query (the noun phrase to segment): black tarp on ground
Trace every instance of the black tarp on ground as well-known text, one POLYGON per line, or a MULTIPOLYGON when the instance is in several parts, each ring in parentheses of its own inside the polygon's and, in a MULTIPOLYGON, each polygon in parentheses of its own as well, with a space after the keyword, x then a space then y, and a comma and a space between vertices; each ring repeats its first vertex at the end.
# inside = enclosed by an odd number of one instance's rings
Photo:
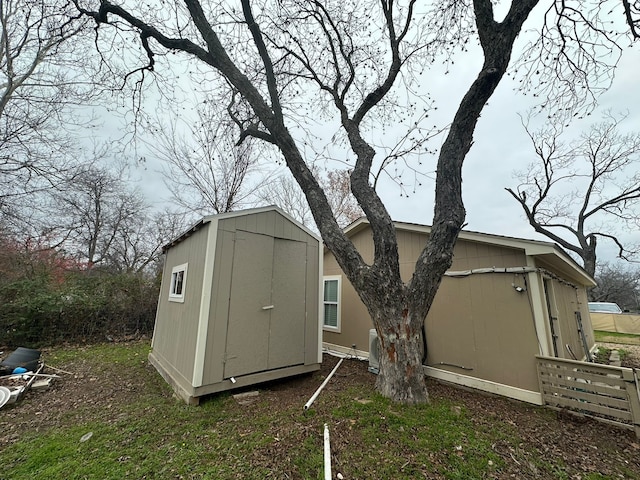
POLYGON ((23 367, 28 371, 36 371, 41 354, 42 353, 38 350, 23 347, 19 347, 0 363, 0 370, 3 374, 12 372, 17 367, 23 367))

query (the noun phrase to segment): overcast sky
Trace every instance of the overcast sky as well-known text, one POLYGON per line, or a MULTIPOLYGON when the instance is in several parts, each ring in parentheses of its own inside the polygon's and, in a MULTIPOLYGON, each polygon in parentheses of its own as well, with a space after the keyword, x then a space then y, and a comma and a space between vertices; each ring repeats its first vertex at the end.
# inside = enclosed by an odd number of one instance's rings
MULTIPOLYGON (((506 78, 500 85, 482 114, 475 132, 473 145, 465 161, 463 172, 463 192, 467 214, 468 229, 499 234, 538 238, 526 221, 520 207, 503 188, 510 186, 516 188, 517 182, 512 176, 514 170, 523 170, 534 158, 531 142, 523 128, 518 113, 525 114, 532 103, 529 99, 513 91, 513 83, 506 78)), ((640 129, 640 56, 637 51, 628 51, 623 58, 612 88, 600 98, 598 109, 589 117, 582 120, 575 120, 563 137, 567 142, 594 123, 601 120, 600 113, 610 108, 615 113, 629 110, 629 116, 622 126, 628 129, 640 129)), ((421 222, 418 216, 423 214, 425 204, 429 205, 428 212, 432 211, 433 181, 408 198, 400 198, 397 191, 384 196, 395 220, 421 222)), ((440 102, 441 107, 452 111, 457 107, 464 90, 472 80, 476 69, 472 68, 468 75, 449 75, 444 90, 435 98, 447 96, 452 100, 448 104, 440 102)))
MULTIPOLYGON (((463 192, 467 215, 467 230, 527 238, 546 239, 534 232, 525 219, 520 207, 504 189, 518 186, 513 176, 514 170, 522 170, 534 159, 531 143, 522 126, 518 114, 525 114, 533 104, 533 100, 514 91, 514 84, 506 76, 482 114, 474 136, 475 142, 465 161, 463 173, 463 192)), ((611 89, 600 98, 598 108, 591 117, 584 120, 575 120, 563 138, 567 142, 600 118, 600 113, 609 108, 615 113, 629 110, 629 116, 623 127, 640 129, 640 52, 636 51, 628 49, 624 54, 611 89)), ((450 122, 461 98, 477 74, 482 61, 481 55, 466 54, 452 67, 448 76, 437 70, 429 72, 427 89, 438 104, 437 119, 441 125, 450 122)), ((425 224, 430 224, 433 213, 433 180, 427 180, 410 197, 400 196, 399 188, 390 182, 382 183, 379 190, 394 220, 425 224)), ((143 169, 138 172, 149 201, 156 206, 166 205, 168 193, 162 184, 161 166, 141 148, 140 154, 148 159, 143 169)), ((602 242, 600 254, 603 258, 614 258, 615 248, 602 242)), ((638 232, 626 232, 626 236, 640 243, 638 232)), ((435 157, 424 167, 428 171, 434 171, 435 157)))
MULTIPOLYGON (((522 170, 535 159, 531 142, 524 129, 518 114, 525 115, 534 101, 529 97, 525 97, 514 91, 514 83, 505 78, 484 110, 476 128, 473 145, 465 161, 463 169, 463 196, 467 213, 465 229, 487 233, 543 240, 549 240, 535 232, 526 219, 520 206, 504 189, 508 187, 517 187, 518 183, 513 177, 514 171, 522 170)), ((614 113, 627 112, 630 114, 621 126, 625 130, 640 130, 640 51, 627 50, 617 71, 612 88, 600 97, 598 107, 591 116, 581 120, 575 119, 562 138, 567 143, 601 119, 601 113, 609 109, 614 113)), ((391 189, 383 196, 394 220, 428 224, 432 218, 434 181, 428 181, 410 198, 401 198, 397 190, 391 189)), ((449 110, 448 117, 453 118, 453 112, 477 71, 477 64, 470 67, 466 63, 442 81, 436 83, 440 88, 440 92, 432 91, 436 99, 449 98, 449 102, 438 101, 443 110, 449 110)), ((614 259, 617 250, 613 244, 602 241, 599 248, 601 258, 614 259)), ((631 241, 640 243, 639 231, 629 231, 622 234, 631 241)))

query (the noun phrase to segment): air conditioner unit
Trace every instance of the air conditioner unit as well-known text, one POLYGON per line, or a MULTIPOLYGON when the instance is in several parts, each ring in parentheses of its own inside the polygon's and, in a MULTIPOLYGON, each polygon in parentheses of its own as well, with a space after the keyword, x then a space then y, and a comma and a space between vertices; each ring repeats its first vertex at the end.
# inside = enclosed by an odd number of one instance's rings
POLYGON ((369 331, 369 365, 368 369, 371 373, 378 374, 379 372, 379 356, 380 352, 379 343, 376 330, 371 328, 369 331))

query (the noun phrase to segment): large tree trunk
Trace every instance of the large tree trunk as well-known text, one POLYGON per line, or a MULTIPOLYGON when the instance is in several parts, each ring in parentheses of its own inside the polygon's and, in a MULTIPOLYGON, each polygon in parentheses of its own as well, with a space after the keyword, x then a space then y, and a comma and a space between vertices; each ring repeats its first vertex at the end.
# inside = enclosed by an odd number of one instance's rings
POLYGON ((586 272, 593 278, 595 278, 595 274, 597 262, 597 256, 596 252, 597 246, 597 235, 591 234, 586 237, 584 241, 581 241, 582 251, 583 266, 586 272))
POLYGON ((377 327, 378 336, 380 343, 379 359, 380 369, 375 388, 384 396, 400 403, 407 404, 420 404, 428 401, 428 395, 422 363, 424 353, 423 326, 424 319, 413 318, 408 314, 406 309, 399 311, 391 311, 387 308, 374 319, 374 323, 377 327))

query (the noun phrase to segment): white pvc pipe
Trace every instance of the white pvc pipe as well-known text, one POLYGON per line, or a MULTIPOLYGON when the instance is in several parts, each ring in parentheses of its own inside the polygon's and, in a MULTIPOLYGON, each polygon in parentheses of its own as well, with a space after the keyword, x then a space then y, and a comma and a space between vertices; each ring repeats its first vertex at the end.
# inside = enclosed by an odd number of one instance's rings
POLYGON ((320 386, 304 406, 304 410, 307 410, 317 398, 321 391, 326 385, 343 361, 344 359, 343 357, 338 363, 320 386))
POLYGON ((331 463, 331 457, 330 442, 328 425, 325 422, 324 427, 324 476, 325 480, 332 480, 331 463))

